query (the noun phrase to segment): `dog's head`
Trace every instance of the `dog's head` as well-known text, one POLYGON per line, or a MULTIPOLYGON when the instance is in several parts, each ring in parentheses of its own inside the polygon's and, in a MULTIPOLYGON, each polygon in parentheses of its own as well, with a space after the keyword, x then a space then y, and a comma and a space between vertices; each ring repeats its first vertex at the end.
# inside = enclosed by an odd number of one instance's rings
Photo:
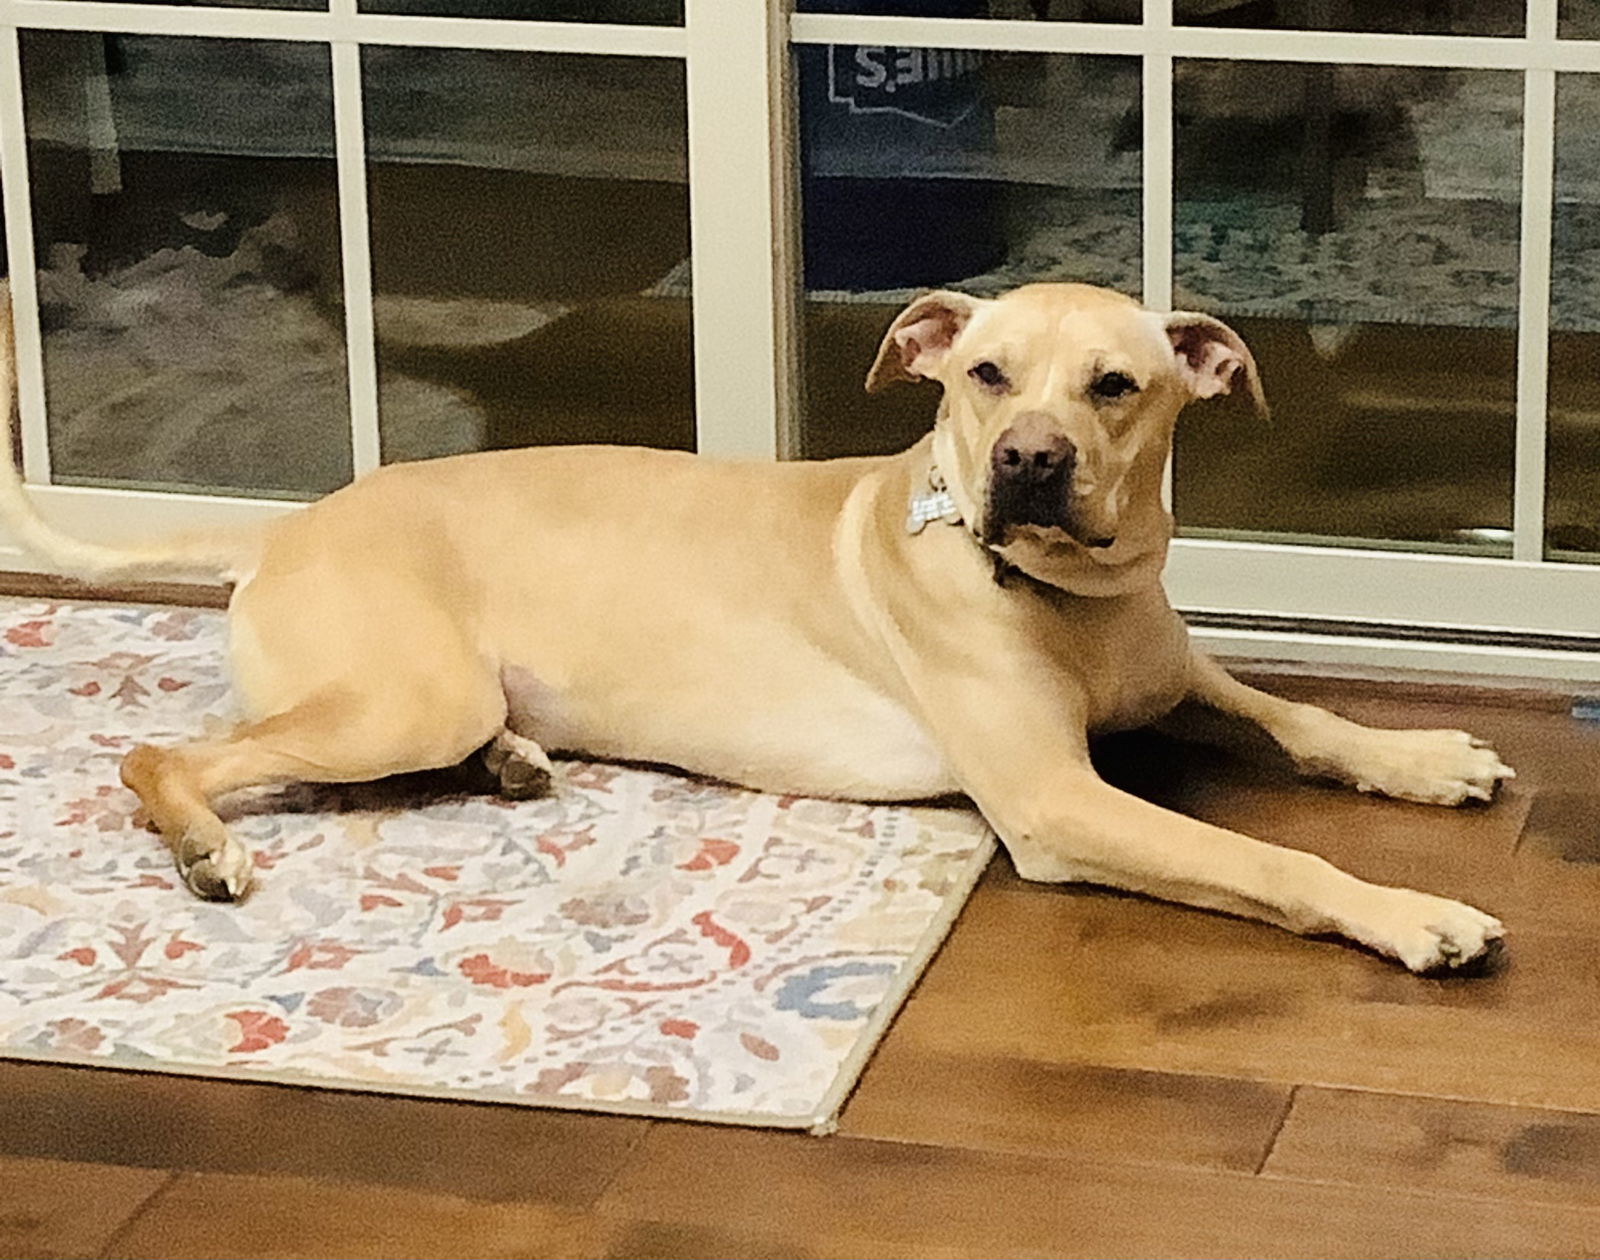
POLYGON ((1110 550, 1123 535, 1149 535, 1152 513, 1166 521, 1159 490, 1177 413, 1188 401, 1229 392, 1241 383, 1264 410, 1257 366, 1241 338, 1219 320, 1197 313, 1156 314, 1118 293, 1083 285, 1037 284, 989 300, 941 290, 918 297, 893 321, 866 382, 870 391, 900 379, 934 378, 944 389, 934 450, 966 523, 985 545, 1001 550, 1027 540, 1091 551, 1110 550))

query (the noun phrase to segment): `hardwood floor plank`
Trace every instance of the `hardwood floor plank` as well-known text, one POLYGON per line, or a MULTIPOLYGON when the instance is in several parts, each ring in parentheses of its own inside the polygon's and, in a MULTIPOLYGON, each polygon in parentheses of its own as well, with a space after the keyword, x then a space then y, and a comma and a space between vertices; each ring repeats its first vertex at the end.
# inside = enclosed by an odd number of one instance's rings
POLYGON ((1118 1160, 1254 1171, 1265 1157, 1289 1101, 1290 1087, 1206 1076, 1115 1069, 996 1055, 968 1055, 928 1046, 909 1036, 894 1034, 884 1042, 841 1118, 841 1132, 854 1136, 1015 1153, 1090 1155, 1118 1160))
MULTIPOLYGON (((788 1260, 810 1260, 830 1253, 816 1248, 830 1245, 839 1249, 831 1254, 862 1256, 874 1255, 870 1235, 861 1235, 856 1246, 842 1246, 841 1235, 831 1232, 822 1238, 812 1232, 775 1232, 768 1223, 730 1227, 710 1218, 700 1222, 681 1222, 644 1219, 619 1222, 612 1231, 605 1255, 606 1260, 705 1260, 710 1257, 784 1258, 788 1260)), ((959 1248, 923 1254, 959 1256, 959 1248)))
POLYGON ((225 608, 232 593, 232 586, 166 582, 143 582, 103 585, 52 575, 0 570, 0 596, 46 599, 67 602, 97 601, 146 604, 168 604, 195 607, 225 608))
POLYGON ((1343 943, 1303 940, 1262 924, 1094 890, 981 887, 971 899, 962 920, 889 1035, 921 1055, 993 1057, 1220 1076, 1286 1084, 1301 1082, 1580 1110, 1600 1110, 1600 944, 1591 936, 1527 933, 1515 939, 1509 963, 1499 974, 1476 978, 1423 979, 1343 943))
POLYGON ((1334 1181, 1367 1186, 1403 1185, 1414 1188, 1600 1208, 1600 1114, 1551 1111, 1352 1091, 1302 1088, 1264 1169, 1265 1175, 1334 1181))
MULTIPOLYGON (((207 1260, 220 1256, 275 1258, 301 1256, 336 1257, 564 1257, 603 1252, 605 1221, 593 1214, 536 1203, 494 1203, 413 1189, 359 1184, 288 1175, 257 1176, 213 1173, 184 1173, 109 1247, 107 1255, 207 1260)), ((452 1152, 440 1149, 439 1159, 450 1159, 452 1152)))
POLYGON ((320 1174, 483 1200, 523 1200, 570 1208, 587 1206, 622 1165, 651 1122, 642 1119, 408 1098, 86 1068, 0 1061, 0 1098, 4 1098, 4 1123, 0 1123, 0 1153, 204 1172, 320 1174))
POLYGON ((54 1160, 0 1157, 0 1257, 87 1256, 96 1254, 135 1213, 171 1179, 166 1171, 54 1160))
POLYGON ((1254 687, 1288 698, 1327 707, 1372 698, 1393 702, 1436 704, 1470 711, 1483 707, 1567 714, 1574 695, 1587 691, 1586 684, 1539 678, 1510 679, 1425 671, 1389 670, 1371 671, 1337 666, 1317 667, 1317 673, 1305 673, 1306 667, 1283 663, 1264 665, 1245 659, 1222 660, 1234 676, 1254 687))
POLYGON ((657 1246, 655 1254, 758 1254, 737 1241, 756 1238, 797 1242, 804 1255, 839 1255, 1347 1256, 1593 1256, 1600 1238, 1600 1211, 1503 1199, 1459 1199, 1373 1188, 1270 1179, 1212 1171, 1127 1165, 1092 1158, 1049 1159, 835 1137, 826 1139, 745 1131, 716 1133, 689 1125, 662 1124, 647 1137, 639 1161, 607 1194, 603 1210, 619 1220, 650 1223, 647 1235, 662 1243, 671 1224, 684 1230, 685 1250, 657 1246), (717 1222, 718 1235, 698 1229, 705 1221, 717 1222), (730 1244, 725 1253, 709 1245, 720 1239, 730 1244))
POLYGON ((1524 826, 1520 852, 1524 857, 1600 867, 1600 789, 1592 785, 1586 788, 1548 789, 1538 794, 1524 826))

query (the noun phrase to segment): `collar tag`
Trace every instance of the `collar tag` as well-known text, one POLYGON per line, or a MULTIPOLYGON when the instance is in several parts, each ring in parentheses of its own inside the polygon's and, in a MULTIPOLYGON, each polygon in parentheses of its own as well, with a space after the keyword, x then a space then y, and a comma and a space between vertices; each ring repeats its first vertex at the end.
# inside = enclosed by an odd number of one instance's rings
POLYGON ((937 521, 958 525, 962 523, 960 511, 946 487, 942 475, 937 468, 932 468, 929 475, 929 488, 911 497, 906 524, 908 534, 917 535, 930 523, 937 521))

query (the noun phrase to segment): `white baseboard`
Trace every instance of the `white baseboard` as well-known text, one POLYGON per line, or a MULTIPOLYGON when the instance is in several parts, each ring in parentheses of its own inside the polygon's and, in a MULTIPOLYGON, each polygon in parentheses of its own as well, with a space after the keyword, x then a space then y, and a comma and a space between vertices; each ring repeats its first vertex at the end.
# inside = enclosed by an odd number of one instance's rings
POLYGON ((1304 667, 1305 671, 1332 672, 1353 677, 1382 675, 1400 671, 1440 676, 1484 686, 1521 687, 1558 684, 1557 690, 1592 693, 1600 689, 1600 653, 1555 651, 1509 646, 1495 646, 1373 637, 1233 629, 1194 628, 1190 637, 1200 647, 1223 660, 1259 662, 1304 667))

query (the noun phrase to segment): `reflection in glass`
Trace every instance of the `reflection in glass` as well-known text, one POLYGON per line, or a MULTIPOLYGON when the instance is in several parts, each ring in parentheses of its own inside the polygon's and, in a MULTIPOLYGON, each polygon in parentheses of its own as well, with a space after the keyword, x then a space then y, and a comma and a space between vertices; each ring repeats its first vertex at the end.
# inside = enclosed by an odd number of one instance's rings
MULTIPOLYGON (((325 10, 327 6, 326 0, 207 0, 208 7, 235 8, 251 8, 309 10, 325 10)), ((134 3, 163 4, 172 4, 175 0, 130 0, 134 3)))
POLYGON ((357 0, 360 11, 377 13, 551 21, 670 25, 683 25, 683 0, 357 0))
MULTIPOLYGON (((15 466, 20 467, 22 463, 22 434, 20 409, 14 405, 8 405, 10 419, 7 428, 7 440, 11 443, 10 450, 15 466)), ((3 210, 0 210, 0 276, 10 277, 11 272, 7 242, 5 234, 5 219, 3 210)), ((8 285, 6 293, 7 300, 15 300, 11 289, 8 285)), ((0 181, 1 188, 4 181, 0 181)))
POLYGON ((1174 0, 1174 22, 1180 25, 1199 25, 1262 29, 1296 29, 1421 34, 1444 34, 1517 37, 1523 33, 1525 0, 1174 0))
POLYGON ((305 496, 335 488, 349 478, 351 466, 332 137, 331 86, 327 49, 300 43, 23 31, 22 66, 38 258, 52 467, 56 481, 305 496))
POLYGON ((1175 496, 1180 525, 1189 533, 1227 531, 1505 553, 1511 521, 1521 142, 1521 75, 1505 72, 1189 61, 1175 68, 1175 304, 1211 311, 1232 323, 1250 343, 1261 366, 1274 417, 1263 424, 1232 399, 1191 407, 1178 431, 1175 496))
POLYGON ((795 0, 795 12, 947 18, 992 18, 1019 20, 1139 22, 1143 0, 795 0))
POLYGON ((1557 76, 1556 200, 1552 264, 1552 320, 1547 463, 1546 544, 1553 556, 1594 561, 1600 551, 1600 76, 1574 74, 1557 76))
POLYGON ((1584 39, 1600 39, 1600 7, 1591 0, 1560 0, 1558 11, 1558 33, 1561 38, 1584 39))
MULTIPOLYGON (((1202 25, 1258 29, 1296 29, 1505 36, 1522 35, 1524 0, 1173 0, 1173 20, 1180 25, 1202 25)), ((1144 0, 795 0, 797 12, 1131 23, 1142 22, 1144 0)), ((1585 0, 1563 0, 1564 5, 1578 8, 1585 0)))
POLYGON ((383 458, 392 461, 472 449, 572 442, 610 442, 693 448, 694 438, 684 69, 681 61, 629 57, 368 47, 363 66, 383 458))
POLYGON ((1140 68, 1135 59, 845 45, 797 47, 805 301, 803 453, 817 457, 902 450, 929 429, 937 401, 933 386, 908 386, 866 396, 861 384, 889 322, 919 287, 950 286, 976 293, 996 293, 1030 281, 1069 280, 1107 285, 1136 295, 1140 287, 1140 68))

